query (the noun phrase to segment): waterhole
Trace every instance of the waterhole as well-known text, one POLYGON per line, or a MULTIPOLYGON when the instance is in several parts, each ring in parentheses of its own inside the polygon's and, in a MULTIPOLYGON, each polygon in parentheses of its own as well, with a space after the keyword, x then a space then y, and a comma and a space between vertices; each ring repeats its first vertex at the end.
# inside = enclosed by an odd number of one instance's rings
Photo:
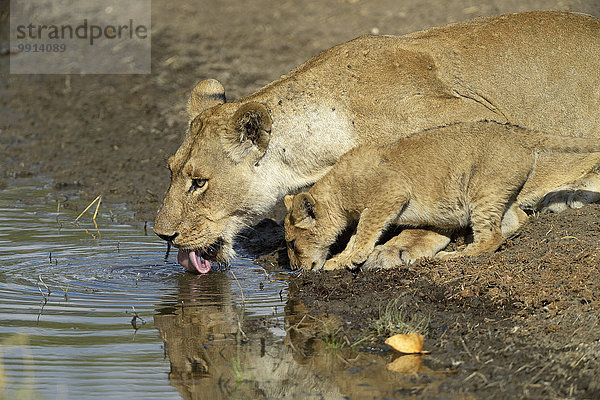
POLYGON ((175 253, 165 262, 165 245, 142 226, 118 224, 120 210, 109 210, 101 204, 95 226, 90 219, 95 207, 76 224, 72 223, 78 213, 64 209, 67 204, 80 201, 54 195, 52 186, 28 181, 18 181, 0 192, 0 388, 0 398, 144 398, 182 398, 169 380, 170 364, 166 347, 154 322, 154 315, 167 315, 175 308, 185 316, 192 316, 198 307, 228 308, 242 319, 266 317, 273 322, 271 330, 277 336, 277 321, 282 315, 286 281, 269 275, 247 260, 237 260, 229 270, 203 276, 186 273, 175 261, 175 253), (223 290, 231 290, 224 297, 223 290))
MULTIPOLYGON (((0 191, 0 398, 43 399, 221 399, 240 398, 372 398, 397 394, 412 387, 409 381, 390 371, 390 357, 359 352, 336 335, 343 321, 333 317, 307 315, 305 307, 294 299, 288 287, 288 273, 267 271, 248 260, 238 258, 229 268, 204 275, 193 275, 177 265, 175 251, 165 258, 166 246, 152 234, 149 226, 119 223, 127 214, 126 208, 101 204, 95 225, 91 219, 95 206, 74 225, 73 220, 86 204, 77 198, 65 198, 50 185, 26 180, 15 180, 10 187, 0 191)), ((415 371, 422 371, 420 359, 405 359, 415 371)))

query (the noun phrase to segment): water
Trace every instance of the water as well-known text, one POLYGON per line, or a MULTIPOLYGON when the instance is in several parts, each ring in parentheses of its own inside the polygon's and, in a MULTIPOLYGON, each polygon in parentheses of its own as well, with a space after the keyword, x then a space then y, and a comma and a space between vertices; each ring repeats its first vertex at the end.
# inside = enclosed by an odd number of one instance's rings
POLYGON ((160 333, 154 325, 154 315, 176 305, 194 308, 199 304, 210 308, 215 301, 233 310, 242 306, 242 292, 233 290, 225 303, 222 294, 204 290, 205 285, 216 288, 227 286, 236 289, 239 281, 242 286, 245 306, 244 318, 255 318, 263 315, 274 321, 281 319, 286 281, 268 275, 248 261, 240 260, 230 270, 205 276, 194 276, 184 272, 176 263, 174 254, 165 262, 165 245, 151 235, 146 235, 142 226, 134 227, 113 222, 104 205, 100 206, 97 230, 91 222, 89 214, 81 218, 79 226, 71 223, 77 214, 57 207, 61 199, 55 198, 50 188, 40 189, 40 184, 21 181, 18 186, 0 191, 0 398, 96 399, 101 398, 179 399, 181 395, 169 380, 170 365, 160 333), (186 293, 179 291, 182 285, 190 290, 186 293))
POLYGON ((377 355, 358 352, 336 335, 343 321, 333 316, 309 316, 304 305, 294 298, 286 273, 270 273, 247 260, 237 259, 230 269, 199 276, 188 273, 175 263, 176 253, 165 260, 166 245, 142 227, 119 224, 119 217, 128 214, 124 208, 101 205, 96 227, 90 219, 93 209, 76 224, 71 223, 77 214, 64 205, 75 202, 82 208, 86 205, 79 199, 64 199, 49 186, 28 180, 16 180, 11 188, 0 190, 0 399, 276 399, 280 398, 353 399, 397 398, 425 388, 415 387, 414 374, 434 374, 421 363, 420 355, 391 360, 390 355, 377 355))

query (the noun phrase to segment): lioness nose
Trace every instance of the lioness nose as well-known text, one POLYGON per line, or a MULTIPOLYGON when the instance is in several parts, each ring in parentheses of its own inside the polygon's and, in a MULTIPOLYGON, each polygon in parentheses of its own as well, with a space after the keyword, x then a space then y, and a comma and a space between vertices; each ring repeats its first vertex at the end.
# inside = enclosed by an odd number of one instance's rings
POLYGON ((176 233, 172 234, 173 235, 163 234, 155 232, 157 236, 166 241, 170 242, 172 241, 178 236, 178 232, 174 232, 176 233))

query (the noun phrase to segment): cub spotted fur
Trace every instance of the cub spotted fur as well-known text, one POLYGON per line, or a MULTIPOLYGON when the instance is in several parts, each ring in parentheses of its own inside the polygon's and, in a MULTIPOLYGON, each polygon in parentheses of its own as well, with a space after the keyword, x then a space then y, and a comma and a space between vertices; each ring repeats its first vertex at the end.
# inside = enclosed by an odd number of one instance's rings
POLYGON ((472 226, 474 241, 460 252, 439 252, 436 257, 472 256, 496 250, 507 236, 516 231, 527 218, 516 202, 519 192, 534 174, 538 158, 542 152, 600 152, 600 140, 553 136, 512 125, 486 121, 463 123, 428 130, 386 146, 363 146, 355 148, 342 157, 334 167, 307 192, 284 198, 288 213, 285 220, 286 238, 291 264, 306 269, 335 269, 343 267, 354 268, 365 262, 373 250, 383 230, 392 225, 415 227, 431 227, 446 230, 472 226), (343 252, 326 261, 328 250, 342 231, 354 220, 358 220, 356 231, 343 252))
MULTIPOLYGON (((600 20, 589 16, 558 12, 528 12, 473 20, 402 36, 364 36, 325 51, 284 76, 246 97, 227 103, 223 86, 215 80, 204 80, 193 89, 189 102, 189 128, 181 146, 169 161, 171 183, 154 224, 155 233, 179 249, 179 261, 188 269, 202 273, 211 269, 211 263, 227 261, 233 257, 233 242, 236 234, 256 216, 263 214, 286 194, 319 180, 345 152, 358 145, 390 143, 419 131, 438 126, 484 119, 511 123, 559 135, 600 138, 600 20)), ((596 201, 597 197, 587 195, 600 189, 600 175, 594 171, 600 163, 600 154, 548 154, 540 155, 535 175, 520 192, 518 203, 522 208, 558 207, 596 201)), ((432 254, 448 240, 445 236, 422 230, 407 234, 410 258, 432 254)))

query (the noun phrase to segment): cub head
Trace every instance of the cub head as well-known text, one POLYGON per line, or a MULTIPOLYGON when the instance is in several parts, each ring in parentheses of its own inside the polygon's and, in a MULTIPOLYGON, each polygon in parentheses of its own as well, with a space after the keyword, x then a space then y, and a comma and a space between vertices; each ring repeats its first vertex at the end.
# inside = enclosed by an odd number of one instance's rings
POLYGON ((322 226, 324 216, 319 215, 324 211, 312 195, 308 192, 304 192, 294 196, 290 195, 284 196, 284 201, 287 211, 284 223, 285 229, 285 238, 287 245, 287 250, 291 268, 295 269, 299 268, 306 269, 321 269, 325 262, 327 256, 330 243, 329 237, 324 230, 322 226))
POLYGON ((265 183, 266 167, 261 162, 269 146, 272 121, 268 109, 262 104, 253 102, 241 104, 235 103, 226 103, 224 89, 218 81, 208 80, 199 83, 194 89, 188 103, 189 127, 182 145, 168 162, 171 178, 171 182, 155 221, 154 230, 158 236, 179 248, 178 261, 188 270, 202 273, 209 272, 213 260, 220 263, 227 262, 234 254, 232 246, 234 236, 243 228, 253 214, 263 212, 275 203, 277 194, 270 191, 265 183))

